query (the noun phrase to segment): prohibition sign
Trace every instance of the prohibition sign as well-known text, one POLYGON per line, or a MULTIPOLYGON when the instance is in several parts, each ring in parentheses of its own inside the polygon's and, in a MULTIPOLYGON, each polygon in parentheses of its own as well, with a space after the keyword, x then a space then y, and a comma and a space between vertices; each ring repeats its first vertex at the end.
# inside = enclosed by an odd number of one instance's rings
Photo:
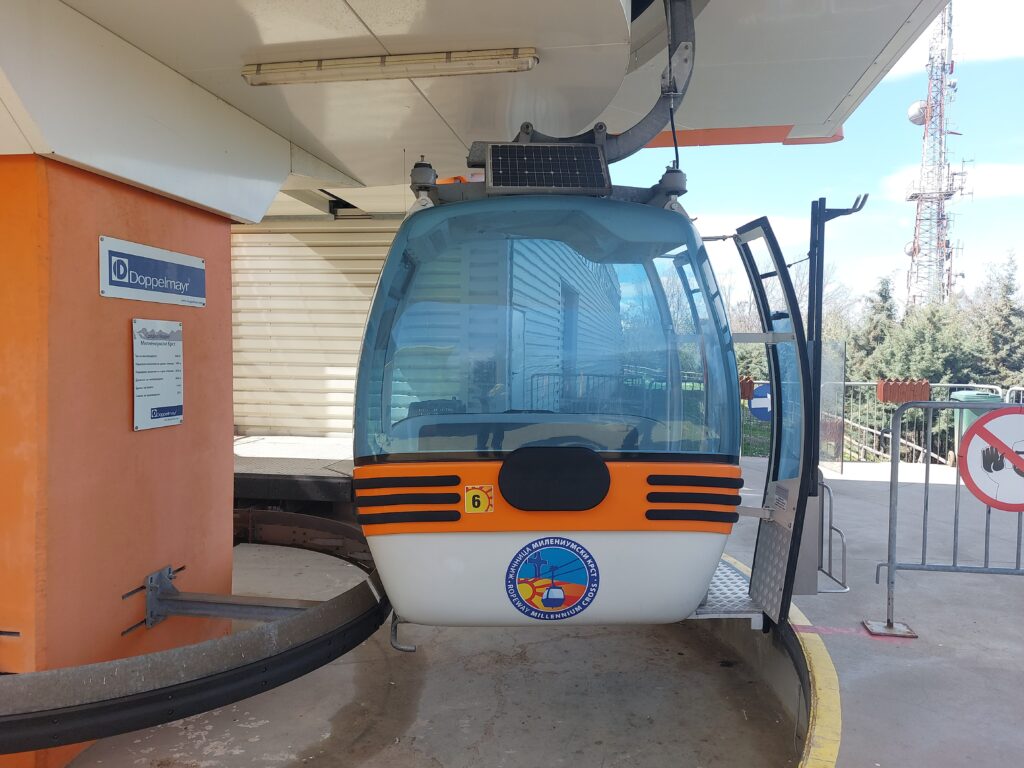
POLYGON ((964 433, 959 450, 958 462, 964 482, 973 495, 992 508, 1013 512, 1024 512, 1024 407, 1010 407, 988 412, 981 417, 964 433))

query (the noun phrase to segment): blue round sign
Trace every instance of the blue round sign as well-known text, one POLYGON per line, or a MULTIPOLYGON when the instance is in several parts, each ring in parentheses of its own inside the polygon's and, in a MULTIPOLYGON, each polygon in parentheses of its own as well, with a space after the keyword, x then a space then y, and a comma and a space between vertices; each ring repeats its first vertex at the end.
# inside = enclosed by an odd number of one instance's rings
POLYGON ((553 536, 535 540, 521 548, 508 565, 505 585, 507 597, 516 609, 528 617, 539 620, 559 620, 569 618, 582 612, 593 602, 599 587, 599 571, 593 555, 578 542, 566 538, 553 536))
POLYGON ((752 416, 757 419, 763 421, 770 421, 772 409, 771 394, 771 387, 769 383, 764 383, 756 386, 753 391, 753 395, 748 401, 749 410, 752 416))

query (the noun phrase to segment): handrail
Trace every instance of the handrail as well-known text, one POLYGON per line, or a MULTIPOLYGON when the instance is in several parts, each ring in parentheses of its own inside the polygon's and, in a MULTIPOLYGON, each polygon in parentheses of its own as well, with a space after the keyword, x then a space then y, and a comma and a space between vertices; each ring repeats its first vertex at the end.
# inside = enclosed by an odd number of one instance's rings
MULTIPOLYGON (((924 454, 927 450, 931 457, 943 464, 949 463, 943 458, 929 449, 901 437, 897 439, 900 444, 924 454)), ((885 437, 886 433, 876 429, 859 424, 846 417, 842 420, 848 425, 881 437, 885 437)), ((890 455, 883 452, 873 451, 879 455, 887 457, 890 455)), ((891 441, 891 432, 888 437, 891 441)))

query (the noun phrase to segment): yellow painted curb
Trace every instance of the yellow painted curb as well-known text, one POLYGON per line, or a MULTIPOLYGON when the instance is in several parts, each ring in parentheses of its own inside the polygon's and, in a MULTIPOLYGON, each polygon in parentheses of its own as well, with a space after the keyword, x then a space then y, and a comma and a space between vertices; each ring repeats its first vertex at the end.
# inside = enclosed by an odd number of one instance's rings
MULTIPOLYGON (((841 735, 841 706, 838 676, 833 662, 822 638, 815 633, 796 630, 795 633, 805 659, 809 675, 810 699, 807 736, 799 768, 834 768, 838 757, 841 735)), ((790 623, 795 627, 813 627, 807 616, 794 605, 790 605, 790 623)), ((747 566, 726 554, 722 558, 749 577, 751 572, 747 566)))

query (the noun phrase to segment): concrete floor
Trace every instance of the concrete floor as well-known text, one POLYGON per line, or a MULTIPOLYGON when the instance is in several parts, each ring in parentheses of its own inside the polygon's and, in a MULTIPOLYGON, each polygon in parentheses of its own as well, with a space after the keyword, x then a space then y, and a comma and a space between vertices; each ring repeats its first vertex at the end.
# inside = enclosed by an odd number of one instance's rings
MULTIPOLYGON (((1024 576, 897 572, 894 619, 908 623, 921 637, 907 640, 871 637, 860 624, 863 619, 885 620, 885 572, 880 585, 874 583, 875 566, 886 558, 888 536, 889 464, 847 464, 843 475, 826 472, 836 497, 836 521, 848 538, 850 593, 794 597, 825 642, 836 666, 841 686, 843 724, 839 768, 883 768, 887 766, 942 768, 1017 766, 1024 764, 1024 730, 1019 726, 1024 705, 1024 576)), ((920 560, 923 489, 923 465, 901 465, 898 552, 900 561, 920 560)), ((950 562, 955 470, 932 466, 928 557, 930 562, 950 562)), ((960 557, 967 564, 982 563, 985 508, 962 487, 960 557)), ((993 511, 992 565, 1012 565, 1016 541, 1017 515, 993 511)), ((726 550, 749 564, 753 549, 756 521, 741 520, 726 550)), ((748 479, 763 471, 763 463, 744 464, 748 479)))
MULTIPOLYGON (((304 678, 235 705, 167 725, 98 742, 73 762, 73 767, 138 766, 145 768, 226 768, 277 765, 416 767, 657 766, 773 768, 797 764, 794 726, 756 674, 695 622, 670 626, 491 629, 402 628, 402 640, 421 646, 414 655, 392 651, 384 628, 355 651, 304 678)), ((294 550, 244 545, 235 549, 235 592, 316 599, 330 597, 360 577, 357 570, 331 558, 294 550)))
MULTIPOLYGON (((394 654, 382 631, 356 651, 308 677, 235 706, 173 724, 99 742, 75 761, 74 767, 133 765, 166 768, 313 764, 343 766, 554 766, 571 764, 615 766, 752 766, 793 764, 793 733, 753 672, 734 660, 695 624, 661 628, 582 629, 563 634, 537 630, 450 630, 404 627, 403 638, 422 644, 417 655, 394 654)), ((1024 577, 898 572, 895 619, 909 623, 922 636, 913 640, 871 638, 860 621, 885 618, 885 587, 874 583, 875 566, 887 556, 889 465, 847 465, 843 476, 827 473, 836 496, 836 516, 849 541, 849 594, 796 597, 832 655, 841 684, 843 728, 840 768, 1014 766, 1024 763, 1024 731, 1018 726, 1024 705, 1024 577)), ((244 547, 237 549, 237 591, 327 598, 355 575, 353 568, 316 555, 244 547)), ((955 475, 949 469, 933 468, 928 559, 935 562, 950 556, 955 475)), ((899 554, 904 561, 920 557, 923 467, 901 467, 899 554)), ((983 557, 984 508, 962 490, 961 559, 976 563, 983 557)), ((993 565, 1012 565, 1017 516, 993 512, 993 565)), ((757 523, 745 518, 736 528, 726 551, 750 563, 757 523)), ((745 461, 747 489, 757 488, 764 474, 764 461, 745 461)), ((758 504, 758 492, 749 490, 744 503, 758 504)))

